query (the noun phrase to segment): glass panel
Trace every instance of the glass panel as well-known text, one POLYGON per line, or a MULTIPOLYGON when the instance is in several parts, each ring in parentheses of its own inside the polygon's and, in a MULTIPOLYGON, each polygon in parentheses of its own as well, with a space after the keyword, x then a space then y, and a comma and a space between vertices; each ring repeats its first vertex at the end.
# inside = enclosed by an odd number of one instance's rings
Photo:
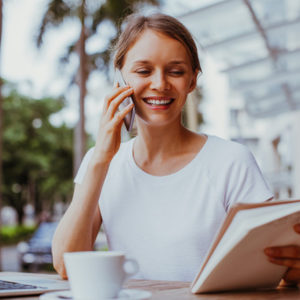
POLYGON ((209 6, 184 15, 179 18, 193 33, 200 45, 204 48, 215 43, 243 34, 255 31, 255 27, 251 19, 251 16, 247 8, 241 0, 236 0, 234 1, 224 1, 216 5, 209 6))
POLYGON ((272 97, 276 96, 283 93, 282 86, 283 85, 274 84, 276 85, 268 85, 270 86, 264 85, 263 84, 261 88, 250 89, 244 93, 245 99, 248 102, 253 102, 264 101, 264 99, 268 99, 272 97))
POLYGON ((249 82, 257 80, 262 80, 268 77, 272 74, 273 70, 273 65, 270 60, 271 59, 266 59, 264 60, 263 60, 258 63, 249 64, 242 68, 238 68, 229 72, 229 77, 230 83, 233 88, 243 84, 249 83, 249 82))
POLYGON ((251 4, 259 21, 263 27, 267 27, 276 24, 281 23, 287 20, 293 20, 300 17, 300 1, 290 0, 251 0, 251 4))
POLYGON ((298 105, 300 105, 300 90, 298 85, 298 90, 292 93, 292 98, 294 102, 298 105))
POLYGON ((225 69, 252 61, 255 61, 264 58, 268 56, 268 52, 265 46, 264 42, 258 33, 256 33, 249 36, 246 36, 232 42, 216 46, 210 47, 208 50, 212 56, 222 63, 221 66, 222 69, 225 69))
POLYGON ((295 70, 299 70, 300 68, 300 50, 292 52, 292 51, 283 54, 279 56, 277 63, 278 68, 281 70, 288 70, 290 71, 295 70))
MULTIPOLYGON (((290 95, 291 99, 296 103, 293 108, 300 108, 300 0, 249 0, 263 32, 259 30, 252 17, 245 1, 241 0, 227 0, 207 7, 203 7, 185 15, 180 18, 192 32, 200 44, 217 62, 218 67, 228 75, 231 88, 235 89, 244 96, 249 113, 258 117, 264 117, 277 114, 292 109, 286 98, 290 95), (277 57, 273 56, 274 52, 270 53, 267 44, 274 50, 278 50, 277 57)), ((196 0, 201 6, 205 2, 201 0, 196 0)))
POLYGON ((300 48, 300 40, 299 36, 300 28, 300 20, 296 23, 295 23, 266 31, 266 34, 268 38, 270 45, 274 48, 280 49, 283 50, 285 49, 290 50, 294 50, 298 48, 300 48))
POLYGON ((263 81, 263 80, 249 84, 241 88, 241 92, 244 92, 245 100, 258 99, 268 97, 273 94, 276 95, 285 84, 291 91, 299 88, 300 76, 300 71, 292 73, 288 72, 275 74, 263 81))
POLYGON ((261 81, 273 77, 271 76, 277 77, 283 74, 288 75, 288 72, 294 71, 291 76, 286 76, 281 80, 288 82, 293 82, 293 85, 299 85, 299 76, 297 76, 298 72, 300 69, 300 51, 295 52, 286 53, 280 57, 276 63, 270 59, 266 59, 253 63, 246 64, 244 67, 240 67, 234 68, 228 71, 230 83, 233 88, 238 88, 243 85, 250 83, 254 81, 261 81))
POLYGON ((275 94, 273 93, 270 97, 263 99, 259 101, 252 100, 247 102, 246 107, 248 112, 258 117, 265 117, 282 113, 286 111, 292 111, 300 108, 300 91, 298 87, 298 90, 291 94, 291 102, 287 101, 285 93, 282 91, 275 94))
POLYGON ((272 101, 262 101, 254 103, 248 103, 246 107, 248 112, 252 115, 256 116, 257 117, 265 117, 271 115, 275 115, 280 113, 291 109, 288 103, 286 102, 284 97, 280 95, 276 97, 271 98, 272 101))
POLYGON ((300 84, 299 86, 300 80, 300 73, 297 75, 291 77, 293 78, 290 78, 287 82, 288 86, 292 91, 295 90, 300 89, 300 84))
MULTIPOLYGON (((185 3, 183 3, 191 9, 198 9, 204 7, 210 6, 221 2, 225 1, 227 0, 195 0, 185 3)), ((175 0, 168 0, 173 2, 175 0)))

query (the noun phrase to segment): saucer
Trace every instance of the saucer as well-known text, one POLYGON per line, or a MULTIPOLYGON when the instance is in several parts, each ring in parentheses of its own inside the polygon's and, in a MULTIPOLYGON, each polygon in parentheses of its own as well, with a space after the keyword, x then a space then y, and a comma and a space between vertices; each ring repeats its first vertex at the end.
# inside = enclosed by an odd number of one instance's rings
MULTIPOLYGON (((145 300, 150 298, 152 294, 148 291, 137 289, 122 289, 119 293, 119 294, 117 298, 106 298, 102 300, 145 300)), ((71 291, 58 291, 56 292, 52 292, 43 294, 38 298, 41 300, 75 300, 77 299, 72 297, 71 291)))

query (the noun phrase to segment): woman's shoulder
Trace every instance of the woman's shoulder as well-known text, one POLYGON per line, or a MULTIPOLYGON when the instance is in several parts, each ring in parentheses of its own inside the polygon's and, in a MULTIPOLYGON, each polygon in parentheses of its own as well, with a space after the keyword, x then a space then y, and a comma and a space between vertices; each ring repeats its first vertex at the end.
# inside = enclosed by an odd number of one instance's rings
MULTIPOLYGON (((128 140, 130 141, 123 142, 120 144, 120 148, 112 160, 109 169, 111 173, 113 169, 119 168, 120 162, 121 161, 125 159, 127 159, 127 157, 131 152, 133 140, 128 140)), ((83 180, 83 177, 87 169, 89 162, 90 161, 95 150, 95 147, 91 147, 86 153, 82 161, 76 176, 74 180, 74 182, 79 183, 83 180)))
POLYGON ((227 140, 217 136, 212 135, 208 135, 207 144, 208 151, 207 152, 211 154, 215 154, 212 156, 218 157, 221 159, 231 159, 236 161, 239 160, 252 160, 253 156, 249 148, 242 144, 231 140, 227 140))

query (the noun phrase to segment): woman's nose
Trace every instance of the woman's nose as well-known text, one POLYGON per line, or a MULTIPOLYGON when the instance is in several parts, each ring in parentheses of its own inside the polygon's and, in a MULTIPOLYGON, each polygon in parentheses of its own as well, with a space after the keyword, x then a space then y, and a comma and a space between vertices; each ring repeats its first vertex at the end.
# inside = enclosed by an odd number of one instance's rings
POLYGON ((157 72, 153 74, 151 80, 151 89, 159 91, 164 91, 169 89, 170 88, 170 84, 167 79, 164 73, 162 72, 157 72))

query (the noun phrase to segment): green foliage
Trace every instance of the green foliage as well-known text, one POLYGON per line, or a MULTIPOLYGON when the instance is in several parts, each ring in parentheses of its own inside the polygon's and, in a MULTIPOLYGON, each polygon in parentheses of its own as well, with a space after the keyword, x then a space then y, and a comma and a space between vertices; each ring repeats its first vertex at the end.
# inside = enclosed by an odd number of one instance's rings
POLYGON ((97 52, 93 54, 92 58, 94 63, 91 64, 92 70, 102 68, 107 71, 111 58, 111 50, 117 39, 121 31, 121 24, 123 20, 129 15, 133 13, 138 12, 141 7, 148 5, 159 6, 162 1, 156 0, 116 0, 106 0, 94 13, 92 17, 93 21, 91 29, 92 34, 95 34, 104 21, 109 21, 113 26, 116 30, 114 35, 108 40, 107 47, 102 51, 97 52))
MULTIPOLYGON (((111 49, 117 38, 120 32, 120 26, 123 19, 130 14, 138 11, 145 6, 158 6, 164 1, 160 0, 108 0, 96 2, 88 0, 82 1, 58 0, 50 0, 47 8, 42 19, 36 41, 37 46, 40 47, 42 44, 43 37, 51 26, 58 27, 67 19, 74 19, 79 20, 84 17, 86 30, 85 30, 87 40, 95 35, 106 21, 110 22, 112 28, 110 37, 105 37, 107 41, 105 49, 99 49, 93 53, 87 54, 87 60, 86 69, 88 74, 96 70, 108 72, 108 68, 111 58, 111 49), (84 10, 81 8, 85 3, 84 10)), ((60 62, 68 63, 70 57, 74 52, 76 55, 78 39, 70 45, 67 48, 66 54, 60 58, 60 62)), ((74 82, 74 78, 72 78, 70 82, 74 82)))
POLYGON ((161 1, 157 0, 129 0, 131 1, 125 0, 107 0, 95 11, 93 15, 93 20, 92 29, 95 33, 99 24, 100 24, 105 20, 109 20, 114 24, 118 31, 120 30, 121 21, 128 15, 138 11, 142 6, 149 5, 158 6, 161 1))
POLYGON ((23 216, 23 208, 26 203, 31 202, 35 207, 36 213, 40 212, 44 209, 51 209, 56 200, 63 201, 67 201, 71 195, 73 185, 72 181, 73 143, 73 130, 69 128, 64 124, 59 127, 55 127, 50 123, 49 118, 51 115, 58 112, 63 108, 64 104, 62 99, 57 100, 48 98, 36 100, 20 95, 16 91, 12 91, 4 100, 3 106, 4 114, 3 123, 4 127, 3 142, 3 199, 6 204, 14 207, 17 211, 20 224, 23 216))
POLYGON ((26 240, 28 240, 32 235, 36 229, 36 226, 4 226, 0 228, 0 239, 1 245, 6 244, 14 244, 21 241, 26 240))

